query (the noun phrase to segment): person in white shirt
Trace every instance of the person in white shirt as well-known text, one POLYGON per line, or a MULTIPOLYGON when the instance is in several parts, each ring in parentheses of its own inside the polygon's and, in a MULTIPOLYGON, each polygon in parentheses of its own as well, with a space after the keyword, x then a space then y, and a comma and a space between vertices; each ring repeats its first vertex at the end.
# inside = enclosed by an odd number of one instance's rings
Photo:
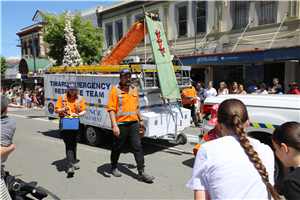
POLYGON ((268 91, 266 91, 266 86, 263 82, 260 86, 260 90, 258 90, 257 94, 268 94, 268 91))
POLYGON ((206 98, 217 96, 217 90, 216 92, 215 88, 212 87, 212 81, 209 81, 207 86, 209 86, 205 89, 204 94, 204 102, 206 98))
POLYGON ((186 186, 194 191, 194 196, 196 200, 201 199, 211 200, 218 199, 269 199, 280 200, 280 197, 272 185, 274 185, 274 155, 272 149, 268 146, 255 139, 247 137, 246 129, 249 127, 251 119, 248 115, 246 107, 241 100, 234 99, 227 99, 221 103, 218 109, 218 118, 217 122, 223 137, 203 144, 201 145, 196 157, 192 174, 190 180, 186 186))

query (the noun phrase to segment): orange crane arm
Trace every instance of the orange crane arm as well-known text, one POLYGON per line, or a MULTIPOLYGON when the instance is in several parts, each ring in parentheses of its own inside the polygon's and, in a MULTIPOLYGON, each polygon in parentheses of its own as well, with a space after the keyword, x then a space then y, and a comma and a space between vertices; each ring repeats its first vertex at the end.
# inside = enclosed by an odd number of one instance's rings
POLYGON ((132 26, 120 40, 115 47, 111 50, 100 64, 100 66, 119 65, 125 57, 129 55, 129 54, 141 41, 148 33, 148 31, 144 21, 142 22, 138 21, 132 26))

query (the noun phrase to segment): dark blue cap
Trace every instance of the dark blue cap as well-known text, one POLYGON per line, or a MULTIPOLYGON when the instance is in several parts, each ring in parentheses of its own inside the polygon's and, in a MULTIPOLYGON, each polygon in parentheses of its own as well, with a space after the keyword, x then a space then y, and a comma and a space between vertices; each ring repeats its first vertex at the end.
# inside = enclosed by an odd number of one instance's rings
POLYGON ((122 75, 122 76, 128 73, 132 74, 131 73, 131 71, 127 68, 125 68, 121 70, 120 75, 122 75))
POLYGON ((67 88, 69 90, 73 89, 76 90, 77 88, 75 82, 72 81, 68 83, 67 88))

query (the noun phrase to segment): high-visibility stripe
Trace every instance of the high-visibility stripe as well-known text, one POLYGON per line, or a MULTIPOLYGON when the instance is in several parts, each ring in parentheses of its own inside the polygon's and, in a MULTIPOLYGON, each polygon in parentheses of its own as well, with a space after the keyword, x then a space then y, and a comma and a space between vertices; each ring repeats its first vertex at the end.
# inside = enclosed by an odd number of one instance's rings
MULTIPOLYGON (((162 107, 166 105, 164 104, 152 104, 154 105, 142 106, 141 105, 140 110, 151 109, 151 108, 162 107)), ((91 107, 106 108, 108 108, 108 105, 101 104, 89 103, 85 102, 85 105, 91 107)), ((58 99, 45 98, 46 101, 52 101, 56 102, 57 100, 58 99)), ((175 102, 171 102, 172 105, 175 102)))
POLYGON ((131 115, 135 115, 138 113, 136 112, 126 112, 122 113, 116 113, 115 116, 122 116, 131 115))
MULTIPOLYGON (((279 125, 269 124, 260 123, 256 122, 250 122, 250 126, 252 127, 259 128, 271 129, 275 130, 279 125)), ((211 118, 212 117, 207 117, 203 120, 210 120, 211 118)))

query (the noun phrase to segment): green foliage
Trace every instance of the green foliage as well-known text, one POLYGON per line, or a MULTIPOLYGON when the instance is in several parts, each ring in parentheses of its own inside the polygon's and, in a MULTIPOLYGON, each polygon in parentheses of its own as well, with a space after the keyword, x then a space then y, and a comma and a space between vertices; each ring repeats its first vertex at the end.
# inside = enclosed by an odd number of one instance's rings
MULTIPOLYGON (((99 63, 102 52, 104 37, 102 33, 102 29, 98 27, 94 27, 91 20, 83 21, 80 12, 76 12, 71 19, 71 26, 73 30, 73 34, 76 38, 77 49, 79 53, 84 64, 90 64, 95 61, 99 63)), ((44 41, 50 45, 50 49, 47 54, 50 57, 56 60, 56 65, 58 66, 62 65, 64 54, 64 48, 66 44, 64 28, 66 23, 65 14, 60 14, 57 18, 52 15, 42 15, 44 21, 47 25, 42 29, 44 41)))
POLYGON ((6 69, 9 67, 6 63, 6 59, 5 58, 1 56, 1 77, 5 76, 6 69))

